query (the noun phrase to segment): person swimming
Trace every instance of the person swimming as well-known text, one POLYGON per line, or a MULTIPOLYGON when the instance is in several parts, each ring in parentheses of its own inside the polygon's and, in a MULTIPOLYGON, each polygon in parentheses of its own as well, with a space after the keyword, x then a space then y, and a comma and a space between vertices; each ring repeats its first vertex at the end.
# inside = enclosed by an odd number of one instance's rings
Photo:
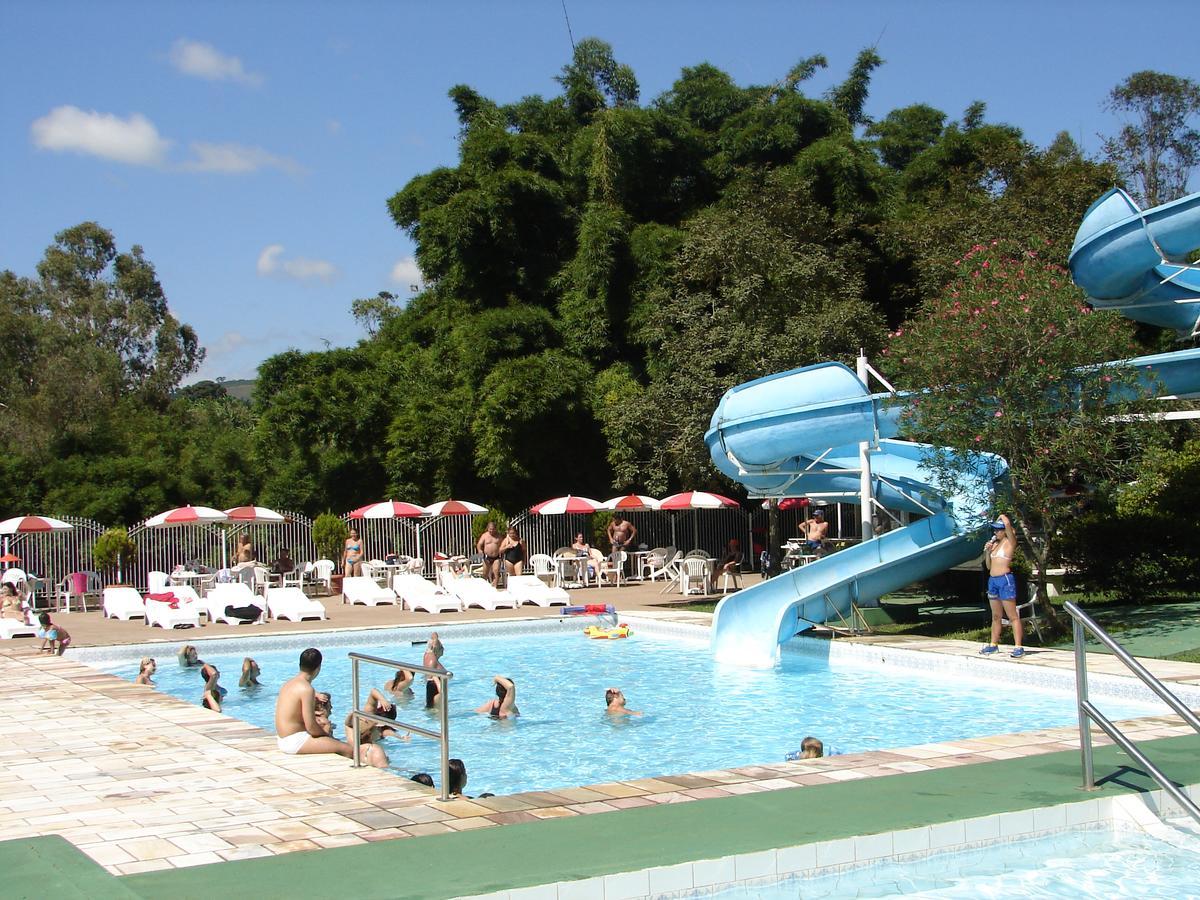
POLYGON ((494 677, 496 699, 488 701, 476 709, 477 713, 486 714, 492 718, 499 719, 513 718, 520 715, 515 703, 516 691, 515 683, 511 679, 498 675, 494 677))

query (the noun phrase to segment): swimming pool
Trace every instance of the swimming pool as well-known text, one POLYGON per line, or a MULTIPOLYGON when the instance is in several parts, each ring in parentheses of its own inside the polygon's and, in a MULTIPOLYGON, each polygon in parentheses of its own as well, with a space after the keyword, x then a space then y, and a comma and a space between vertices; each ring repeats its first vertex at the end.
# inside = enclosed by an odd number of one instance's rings
POLYGON ((1047 836, 997 843, 976 849, 934 854, 918 860, 893 860, 826 873, 742 884, 722 890, 688 894, 718 900, 787 900, 791 898, 882 897, 972 898, 1005 896, 1071 898, 1151 897, 1177 899, 1200 897, 1200 840, 1180 822, 1176 828, 1159 827, 1157 836, 1109 825, 1061 832, 1047 836))
MULTIPOLYGON (((455 675, 450 687, 451 754, 465 759, 469 772, 468 792, 516 793, 780 761, 810 733, 838 752, 851 753, 1070 725, 1075 721, 1074 695, 1061 690, 878 664, 867 658, 829 657, 826 642, 809 642, 816 652, 786 652, 777 670, 744 669, 716 664, 700 629, 692 639, 671 637, 636 624, 634 638, 621 641, 587 641, 575 622, 440 631, 447 649, 443 662, 455 675), (497 673, 515 679, 522 716, 513 722, 491 720, 472 711, 493 696, 492 676, 497 673), (619 685, 641 717, 615 720, 604 714, 604 689, 619 685)), ((347 649, 418 662, 428 631, 397 630, 287 636, 282 650, 268 649, 269 641, 197 641, 203 658, 218 665, 229 693, 224 712, 273 732, 273 704, 278 687, 295 673, 298 651, 309 644, 326 649, 326 661, 316 686, 333 694, 338 736, 351 699, 347 649), (261 688, 242 691, 236 684, 243 656, 249 652, 262 665, 261 688)), ((197 670, 177 668, 171 647, 158 646, 158 688, 191 703, 199 703, 202 682, 197 670)), ((394 769, 401 774, 438 771, 437 745, 416 736, 411 743, 384 742, 394 769)), ((1110 698, 1104 708, 1113 719, 1160 713, 1161 707, 1110 698)), ((425 725, 435 720, 418 695, 399 702, 399 719, 425 725)), ((124 649, 125 658, 92 663, 129 679, 136 675, 137 661, 124 649)), ((380 684, 392 673, 364 667, 363 685, 380 684)), ((1023 667, 979 665, 984 677, 1023 667)))

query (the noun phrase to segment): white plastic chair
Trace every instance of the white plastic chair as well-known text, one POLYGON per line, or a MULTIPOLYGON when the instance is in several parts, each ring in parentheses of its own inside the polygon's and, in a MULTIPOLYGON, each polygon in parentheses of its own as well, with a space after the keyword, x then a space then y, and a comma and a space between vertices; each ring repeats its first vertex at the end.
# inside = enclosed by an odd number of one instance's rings
POLYGON ((626 550, 616 551, 616 560, 611 556, 605 557, 600 566, 598 581, 598 586, 602 587, 606 584, 611 584, 617 587, 621 586, 625 566, 628 556, 626 550))
POLYGON ((530 555, 529 562, 532 569, 532 574, 545 581, 553 582, 557 575, 557 569, 552 558, 549 554, 540 553, 530 555))
POLYGON ((680 570, 680 593, 685 596, 692 593, 701 593, 707 595, 710 591, 710 580, 711 572, 707 558, 695 557, 690 557, 683 560, 680 570), (697 586, 697 590, 693 590, 693 585, 697 586))
POLYGON ((86 599, 88 592, 88 574, 84 572, 75 572, 67 575, 57 586, 56 611, 70 613, 72 601, 77 599, 81 612, 87 612, 86 599))
POLYGON ((266 602, 262 596, 254 593, 249 586, 241 582, 217 583, 202 601, 210 622, 223 622, 229 624, 258 624, 265 621, 267 612, 266 602), (252 606, 257 607, 260 611, 259 617, 251 622, 236 617, 226 616, 225 609, 230 606, 241 608, 252 606))
POLYGON ((147 574, 149 592, 154 593, 162 592, 168 590, 170 586, 170 578, 168 574, 161 571, 150 571, 147 574))
POLYGON ((320 559, 310 565, 311 579, 312 580, 325 586, 326 593, 332 593, 332 576, 336 566, 332 560, 326 559, 320 559))
MULTIPOLYGON (((1027 623, 1032 626, 1035 633, 1040 642, 1042 638, 1040 626, 1041 617, 1037 608, 1037 600, 1036 589, 1031 588, 1029 600, 1017 606, 1017 613, 1023 623, 1027 623)), ((1011 625, 1010 621, 1006 616, 1002 616, 1001 625, 1011 625)))

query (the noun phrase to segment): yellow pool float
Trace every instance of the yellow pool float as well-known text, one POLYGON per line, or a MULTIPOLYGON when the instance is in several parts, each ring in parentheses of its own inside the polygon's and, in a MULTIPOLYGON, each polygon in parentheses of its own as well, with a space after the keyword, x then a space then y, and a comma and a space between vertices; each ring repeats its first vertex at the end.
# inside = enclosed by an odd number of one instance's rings
POLYGON ((595 625, 588 626, 584 629, 584 633, 588 638, 595 639, 621 639, 629 637, 632 633, 631 629, 624 623, 614 628, 605 628, 595 625))

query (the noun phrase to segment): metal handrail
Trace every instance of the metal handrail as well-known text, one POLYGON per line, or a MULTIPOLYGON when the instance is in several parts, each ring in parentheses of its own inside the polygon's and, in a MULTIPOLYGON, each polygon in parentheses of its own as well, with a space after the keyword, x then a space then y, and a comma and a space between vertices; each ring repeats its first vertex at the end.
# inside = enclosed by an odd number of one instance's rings
POLYGON ((1072 616, 1077 689, 1077 697, 1084 790, 1096 790, 1089 720, 1094 721, 1110 738, 1147 771, 1162 788, 1180 804, 1196 821, 1200 823, 1200 807, 1163 774, 1114 723, 1101 713, 1088 699, 1087 680, 1087 660, 1085 648, 1085 629, 1090 632, 1104 645, 1151 690, 1200 734, 1200 719, 1189 709, 1159 680, 1126 651, 1091 618, 1072 602, 1065 602, 1064 609, 1072 616))
POLYGON ((439 799, 446 802, 449 798, 449 748, 448 683, 454 673, 440 669, 354 652, 348 654, 352 664, 352 677, 353 767, 361 767, 361 722, 365 720, 385 727, 400 728, 439 741, 440 747, 440 767, 441 775, 439 799), (439 732, 416 725, 405 723, 364 712, 359 707, 359 662, 367 662, 397 669, 403 668, 439 680, 439 732))

